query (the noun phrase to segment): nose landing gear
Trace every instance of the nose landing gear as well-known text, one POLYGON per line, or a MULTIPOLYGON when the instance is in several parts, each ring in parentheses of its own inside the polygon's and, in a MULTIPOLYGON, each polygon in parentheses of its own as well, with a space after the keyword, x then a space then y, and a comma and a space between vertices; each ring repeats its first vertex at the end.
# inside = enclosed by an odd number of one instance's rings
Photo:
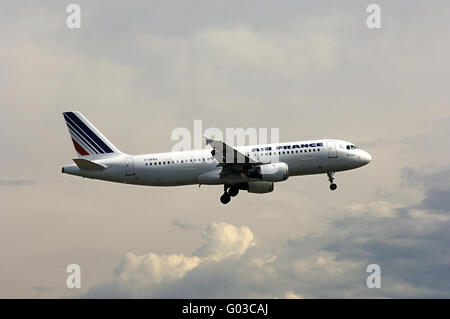
POLYGON ((330 182, 330 190, 334 191, 335 190, 337 189, 337 185, 333 182, 334 180, 334 172, 328 172, 327 174, 329 182, 330 182))

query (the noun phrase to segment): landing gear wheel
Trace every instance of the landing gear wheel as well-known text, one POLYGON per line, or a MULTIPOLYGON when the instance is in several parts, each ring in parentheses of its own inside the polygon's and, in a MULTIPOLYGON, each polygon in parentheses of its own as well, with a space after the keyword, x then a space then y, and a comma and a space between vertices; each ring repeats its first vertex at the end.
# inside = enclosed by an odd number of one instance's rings
POLYGON ((222 204, 226 204, 230 202, 231 198, 229 194, 226 191, 220 198, 220 200, 222 204))
POLYGON ((328 179, 330 183, 330 190, 334 191, 335 190, 337 189, 337 185, 334 182, 334 172, 327 172, 328 179))
POLYGON ((235 187, 230 187, 228 191, 228 194, 232 197, 234 197, 238 195, 239 193, 239 188, 235 187))

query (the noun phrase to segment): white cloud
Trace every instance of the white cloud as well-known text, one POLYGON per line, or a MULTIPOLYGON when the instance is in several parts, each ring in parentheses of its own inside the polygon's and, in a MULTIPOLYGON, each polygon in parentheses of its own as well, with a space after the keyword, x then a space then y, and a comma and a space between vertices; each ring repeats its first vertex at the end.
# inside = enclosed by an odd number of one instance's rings
POLYGON ((145 255, 136 255, 132 253, 128 253, 122 258, 120 266, 116 268, 115 272, 118 276, 120 281, 128 282, 133 285, 146 285, 154 283, 159 283, 163 281, 168 281, 182 278, 186 273, 199 265, 201 261, 201 259, 195 256, 189 257, 179 254, 159 255, 152 253, 145 255))
POLYGON ((187 256, 180 254, 159 255, 154 253, 150 253, 145 255, 139 255, 129 252, 122 259, 120 264, 115 270, 115 276, 114 280, 108 283, 104 283, 93 289, 88 294, 88 296, 95 296, 105 294, 109 295, 111 291, 112 287, 126 296, 139 296, 142 292, 146 295, 151 296, 158 293, 158 289, 174 281, 183 279, 187 274, 203 263, 215 263, 232 256, 240 256, 245 253, 248 249, 254 245, 253 238, 253 234, 249 228, 245 226, 239 227, 223 222, 218 223, 211 223, 203 233, 206 243, 192 256, 187 256))
POLYGON ((423 214, 417 215, 417 210, 413 204, 390 204, 381 200, 362 204, 356 204, 350 213, 340 215, 332 220, 327 230, 314 235, 308 234, 289 240, 255 239, 252 231, 246 226, 238 227, 225 222, 211 223, 203 233, 204 244, 190 256, 178 254, 162 255, 151 253, 139 256, 128 252, 117 269, 115 279, 92 287, 85 297, 220 298, 320 298, 341 297, 345 298, 388 297, 439 297, 448 296, 448 284, 440 278, 447 278, 449 261, 446 252, 449 243, 447 233, 449 220, 423 210, 423 214), (382 289, 368 289, 365 284, 367 276, 366 267, 372 263, 380 264, 382 277, 382 289))
POLYGON ((185 256, 181 254, 177 254, 159 255, 154 253, 150 253, 145 255, 139 255, 129 252, 122 259, 120 264, 115 270, 118 280, 134 286, 144 286, 165 281, 171 281, 183 278, 187 272, 191 271, 203 262, 210 260, 219 261, 225 258, 235 255, 242 255, 247 249, 253 245, 253 234, 248 227, 243 226, 239 228, 230 224, 222 222, 220 223, 211 223, 202 235, 206 240, 205 244, 199 248, 194 256, 185 256))
POLYGON ((293 293, 295 292, 290 291, 288 292, 286 292, 286 294, 284 296, 285 299, 302 299, 304 298, 300 295, 293 293))
POLYGON ((197 250, 196 255, 202 256, 206 259, 210 259, 218 261, 233 255, 242 255, 249 248, 254 245, 253 234, 249 228, 245 226, 239 228, 227 223, 222 222, 220 223, 211 223, 203 234, 203 238, 206 239, 206 243, 202 247, 197 250))

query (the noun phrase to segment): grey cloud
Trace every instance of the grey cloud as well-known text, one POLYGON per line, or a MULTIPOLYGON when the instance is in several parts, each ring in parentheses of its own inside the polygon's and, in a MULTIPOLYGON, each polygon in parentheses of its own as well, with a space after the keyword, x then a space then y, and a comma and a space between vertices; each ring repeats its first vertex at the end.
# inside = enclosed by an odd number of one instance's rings
POLYGON ((448 220, 443 222, 439 220, 430 221, 425 218, 406 218, 398 215, 393 218, 366 218, 342 219, 339 224, 343 233, 340 238, 331 238, 325 248, 335 253, 338 260, 363 260, 367 263, 375 263, 381 265, 383 280, 389 286, 390 282, 400 281, 427 293, 418 295, 412 290, 399 294, 384 288, 379 291, 380 295, 386 297, 412 297, 416 296, 429 297, 448 297, 450 293, 450 261, 448 249, 450 242, 448 231, 450 224, 448 220))
MULTIPOLYGON (((389 298, 408 297, 431 297, 448 298, 450 294, 450 232, 450 219, 434 214, 417 214, 417 205, 405 203, 394 205, 388 202, 376 202, 354 208, 340 217, 334 218, 325 232, 279 241, 262 241, 256 238, 253 246, 253 235, 249 229, 239 228, 225 223, 213 224, 207 228, 204 234, 205 244, 192 256, 182 256, 178 258, 189 260, 191 266, 183 270, 181 275, 176 278, 153 281, 155 274, 146 274, 140 281, 150 280, 154 283, 135 286, 128 276, 142 275, 140 266, 131 272, 121 264, 114 280, 99 284, 91 289, 85 297, 132 297, 177 298, 220 298, 277 297, 300 296, 308 298, 357 297, 385 297, 389 298), (365 287, 366 266, 373 263, 380 265, 382 272, 382 289, 369 289, 365 287), (207 260, 196 259, 195 255, 206 256, 207 260), (214 259, 207 256, 219 256, 214 259)), ((435 200, 436 194, 425 192, 423 203, 435 200)), ((434 171, 425 176, 445 174, 445 170, 434 171)), ((434 210, 432 206, 423 205, 423 211, 434 210)), ((442 202, 440 208, 449 209, 448 202, 442 202)), ((155 260, 166 257, 154 256, 155 260)))
POLYGON ((430 189, 426 191, 426 195, 420 206, 422 208, 439 211, 447 213, 450 213, 450 190, 430 189))
POLYGON ((431 212, 450 214, 450 188, 449 184, 450 178, 450 169, 446 168, 436 170, 429 167, 424 167, 420 169, 410 168, 412 167, 407 167, 402 170, 402 177, 404 181, 404 184, 408 184, 412 186, 418 186, 424 189, 424 197, 419 205, 418 203, 415 207, 424 209, 431 212))
MULTIPOLYGON (((326 249, 337 254, 336 258, 343 260, 356 259, 364 259, 369 262, 378 263, 382 268, 387 280, 400 280, 427 293, 418 294, 425 297, 442 297, 447 298, 450 294, 450 256, 448 248, 450 244, 450 221, 447 216, 450 211, 450 186, 447 182, 450 170, 446 168, 424 172, 411 168, 403 169, 403 178, 417 186, 421 186, 425 188, 423 199, 418 203, 405 204, 395 209, 392 217, 378 216, 362 211, 360 216, 344 217, 333 222, 334 235, 330 236, 326 249)), ((382 289, 381 294, 386 297, 398 297, 398 294, 382 289)))
POLYGON ((35 181, 29 180, 0 180, 0 186, 24 186, 35 185, 36 183, 35 181))
POLYGON ((425 165, 419 168, 408 167, 402 168, 402 179, 407 183, 411 184, 411 186, 415 186, 419 185, 427 189, 448 189, 449 185, 448 181, 450 180, 450 168, 438 168, 432 165, 425 165))
POLYGON ((172 220, 172 225, 173 225, 178 228, 182 230, 191 230, 197 228, 197 226, 190 223, 174 219, 176 220, 172 220))

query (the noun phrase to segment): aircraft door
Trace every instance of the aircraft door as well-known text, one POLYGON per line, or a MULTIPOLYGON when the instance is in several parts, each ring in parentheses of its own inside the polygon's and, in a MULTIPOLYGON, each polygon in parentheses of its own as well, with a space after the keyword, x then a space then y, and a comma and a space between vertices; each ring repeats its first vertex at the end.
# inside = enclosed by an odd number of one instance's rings
POLYGON ((130 176, 135 175, 134 158, 132 157, 127 157, 125 160, 125 164, 126 170, 125 174, 126 176, 130 176))
POLYGON ((333 142, 329 141, 325 143, 327 143, 328 153, 328 158, 336 158, 337 156, 337 152, 335 142, 333 142))

